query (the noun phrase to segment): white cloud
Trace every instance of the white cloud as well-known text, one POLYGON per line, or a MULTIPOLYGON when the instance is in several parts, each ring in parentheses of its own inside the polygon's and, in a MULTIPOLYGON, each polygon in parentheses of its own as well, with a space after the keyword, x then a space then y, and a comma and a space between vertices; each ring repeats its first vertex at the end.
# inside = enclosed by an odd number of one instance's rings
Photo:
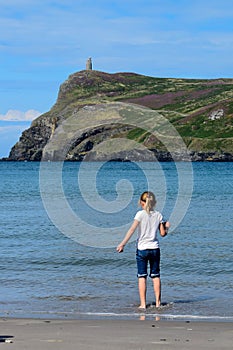
POLYGON ((41 112, 32 109, 25 112, 24 112, 17 110, 8 110, 8 112, 4 115, 0 114, 0 120, 5 121, 31 121, 38 117, 40 114, 41 116, 41 112))

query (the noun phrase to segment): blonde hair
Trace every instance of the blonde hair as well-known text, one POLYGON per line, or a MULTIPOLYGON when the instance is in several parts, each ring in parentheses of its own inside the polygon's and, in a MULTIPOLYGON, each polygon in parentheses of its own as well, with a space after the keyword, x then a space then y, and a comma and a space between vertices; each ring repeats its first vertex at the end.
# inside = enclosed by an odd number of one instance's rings
POLYGON ((146 203, 145 209, 148 214, 153 210, 156 204, 156 199, 154 193, 149 191, 146 191, 142 193, 140 197, 140 201, 142 201, 146 203))

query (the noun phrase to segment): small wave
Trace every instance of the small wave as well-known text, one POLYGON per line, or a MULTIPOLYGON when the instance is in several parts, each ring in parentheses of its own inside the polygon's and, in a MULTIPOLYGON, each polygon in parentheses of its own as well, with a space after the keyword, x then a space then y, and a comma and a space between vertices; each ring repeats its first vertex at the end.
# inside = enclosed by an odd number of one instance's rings
MULTIPOLYGON (((198 315, 175 315, 169 314, 151 313, 145 312, 146 317, 154 317, 158 316, 162 319, 168 319, 166 320, 173 319, 173 320, 180 319, 200 320, 219 321, 233 321, 233 316, 218 316, 214 315, 208 316, 202 315, 196 316, 198 315)), ((97 317, 104 317, 123 318, 127 318, 138 317, 142 316, 143 312, 125 313, 104 312, 78 312, 80 313, 76 313, 76 315, 85 316, 90 316, 94 318, 97 317)))
MULTIPOLYGON (((148 312, 148 310, 144 312, 118 312, 87 312, 65 311, 55 311, 49 310, 47 311, 31 311, 27 316, 32 318, 40 316, 46 317, 70 319, 97 319, 101 318, 124 319, 141 319, 141 316, 145 316, 145 319, 152 319, 157 318, 160 320, 172 320, 199 321, 222 322, 233 322, 233 316, 203 315, 178 314, 176 315, 165 313, 162 314, 158 312, 148 312)), ((18 315, 24 313, 22 310, 15 310, 12 312, 7 310, 1 311, 6 314, 11 316, 18 315)))
POLYGON ((56 299, 60 301, 88 301, 96 299, 99 299, 99 297, 97 296, 81 295, 83 296, 67 295, 52 295, 50 296, 46 296, 38 297, 35 299, 41 300, 45 300, 54 299, 52 300, 56 299))

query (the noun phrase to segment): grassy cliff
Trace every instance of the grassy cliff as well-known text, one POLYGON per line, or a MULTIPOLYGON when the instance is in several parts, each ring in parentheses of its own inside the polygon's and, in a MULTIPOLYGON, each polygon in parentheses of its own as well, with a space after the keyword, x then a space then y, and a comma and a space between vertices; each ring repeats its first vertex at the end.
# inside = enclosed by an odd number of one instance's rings
MULTIPOLYGON (((50 137, 52 132, 68 118, 87 106, 113 102, 124 102, 144 106, 157 111, 172 123, 183 139, 190 152, 211 153, 219 154, 224 153, 233 155, 233 79, 217 79, 211 80, 160 78, 145 76, 132 73, 118 73, 112 74, 96 71, 81 71, 71 75, 60 87, 57 101, 50 111, 36 119, 29 130, 23 134, 20 140, 13 148, 10 155, 10 159, 22 159, 39 160, 44 146, 50 137)), ((89 143, 96 144, 106 138, 116 137, 120 135, 143 144, 150 149, 163 149, 162 145, 151 137, 143 128, 122 128, 118 125, 104 130, 88 134, 84 143, 83 137, 81 143, 76 145, 76 153, 81 152, 88 153, 85 144, 89 143)))

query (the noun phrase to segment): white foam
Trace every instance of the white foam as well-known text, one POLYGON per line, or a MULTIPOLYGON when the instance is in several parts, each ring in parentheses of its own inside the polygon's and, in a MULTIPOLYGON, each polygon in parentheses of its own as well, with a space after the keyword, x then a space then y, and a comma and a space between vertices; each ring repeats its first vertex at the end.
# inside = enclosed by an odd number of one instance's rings
POLYGON ((199 315, 177 315, 167 314, 153 313, 149 313, 145 311, 145 312, 126 313, 122 313, 100 312, 94 313, 90 312, 82 313, 77 313, 80 315, 97 316, 110 317, 108 316, 115 317, 131 317, 135 316, 138 317, 142 315, 145 315, 149 317, 155 317, 157 316, 162 318, 173 319, 194 319, 219 320, 232 320, 233 322, 233 316, 219 316, 213 315, 209 316, 199 315))
MULTIPOLYGON (((120 318, 130 318, 128 319, 136 318, 140 318, 140 316, 145 316, 148 318, 152 318, 159 317, 160 319, 169 320, 169 319, 176 320, 181 319, 189 320, 193 320, 220 321, 224 322, 225 321, 233 321, 233 316, 205 315, 175 314, 177 315, 157 312, 152 312, 148 309, 144 312, 133 312, 129 313, 125 312, 126 313, 106 312, 78 312, 74 311, 66 312, 58 311, 60 312, 50 311, 31 311, 29 317, 34 317, 31 315, 44 315, 44 317, 49 315, 55 317, 59 317, 60 316, 67 319, 67 318, 71 317, 72 319, 76 319, 88 317, 93 318, 93 319, 103 317, 101 318, 109 317, 117 319, 120 318)), ((8 316, 12 316, 18 314, 25 314, 20 310, 15 310, 12 312, 4 310, 8 316)))

